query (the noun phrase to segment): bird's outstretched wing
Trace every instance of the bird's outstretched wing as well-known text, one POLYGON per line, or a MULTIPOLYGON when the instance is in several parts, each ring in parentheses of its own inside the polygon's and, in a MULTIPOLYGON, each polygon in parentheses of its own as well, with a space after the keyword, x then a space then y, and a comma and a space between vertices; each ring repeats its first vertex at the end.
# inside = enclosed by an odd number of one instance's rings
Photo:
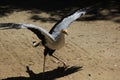
POLYGON ((0 30, 3 29, 1 30, 6 29, 17 29, 26 28, 30 30, 37 35, 38 38, 42 40, 48 39, 52 41, 54 41, 54 39, 51 34, 50 34, 44 29, 40 27, 30 24, 24 24, 10 23, 0 23, 0 30))
POLYGON ((73 13, 68 16, 64 18, 56 24, 55 25, 50 31, 51 34, 54 35, 59 33, 57 32, 59 32, 63 29, 64 29, 68 28, 71 23, 83 15, 87 14, 86 13, 86 11, 87 13, 90 8, 91 7, 89 7, 85 7, 87 8, 79 9, 73 13))

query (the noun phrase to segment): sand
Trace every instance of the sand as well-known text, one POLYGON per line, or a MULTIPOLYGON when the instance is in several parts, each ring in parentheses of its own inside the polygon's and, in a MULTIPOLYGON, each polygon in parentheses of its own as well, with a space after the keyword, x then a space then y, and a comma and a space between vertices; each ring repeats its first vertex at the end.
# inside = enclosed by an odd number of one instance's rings
MULTIPOLYGON (((71 24, 68 30, 69 35, 67 36, 66 37, 66 45, 62 48, 54 53, 57 56, 67 63, 70 66, 67 68, 63 68, 61 63, 57 61, 51 57, 47 56, 46 65, 45 79, 48 80, 120 80, 120 75, 119 77, 120 71, 120 25, 111 20, 97 20, 93 21, 76 21, 71 24)), ((39 39, 30 31, 26 29, 16 30, 13 29, 9 30, 0 30, 0 79, 3 80, 44 80, 42 79, 43 51, 44 47, 42 46, 35 48, 32 46, 32 42, 35 41, 39 41, 39 39)), ((7 16, 1 17, 0 19, 0 23, 9 22, 21 23, 25 23, 32 24, 40 26, 49 31, 49 29, 57 22, 43 22, 39 20, 35 21, 29 18, 33 15, 33 14, 28 11, 21 11, 19 12, 14 12, 7 16)), ((49 17, 49 14, 45 13, 42 13, 38 15, 45 17, 49 17)))

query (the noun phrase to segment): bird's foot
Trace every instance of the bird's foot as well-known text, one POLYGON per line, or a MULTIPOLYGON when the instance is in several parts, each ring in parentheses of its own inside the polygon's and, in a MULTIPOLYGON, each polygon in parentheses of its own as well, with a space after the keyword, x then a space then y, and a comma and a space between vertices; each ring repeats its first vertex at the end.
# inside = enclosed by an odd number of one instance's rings
POLYGON ((60 63, 61 62, 62 63, 64 68, 66 68, 70 66, 64 61, 62 59, 58 58, 56 56, 53 55, 50 56, 54 57, 56 60, 53 60, 55 63, 60 63), (57 61, 56 61, 57 60, 57 61))
POLYGON ((64 68, 68 68, 70 65, 65 62, 64 61, 63 66, 64 68))
POLYGON ((53 62, 59 64, 63 67, 66 68, 70 66, 65 62, 62 61, 62 62, 55 59, 51 59, 52 61, 53 62), (62 64, 64 65, 61 65, 62 64))
POLYGON ((33 47, 38 47, 40 44, 40 42, 33 41, 33 47))

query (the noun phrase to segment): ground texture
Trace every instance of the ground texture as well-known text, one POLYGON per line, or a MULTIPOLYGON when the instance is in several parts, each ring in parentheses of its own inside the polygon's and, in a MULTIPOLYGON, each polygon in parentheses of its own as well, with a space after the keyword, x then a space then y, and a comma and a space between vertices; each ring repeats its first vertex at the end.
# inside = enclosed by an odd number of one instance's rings
MULTIPOLYGON (((120 80, 120 75, 119 77, 120 71, 120 25, 111 20, 97 20, 93 21, 76 21, 71 24, 68 30, 69 35, 67 36, 66 37, 66 45, 62 48, 61 49, 56 51, 54 54, 65 61, 70 66, 67 68, 63 68, 61 63, 57 62, 53 58, 48 56, 46 62, 46 70, 45 74, 46 74, 44 79, 49 80, 120 80)), ((33 47, 32 44, 33 41, 39 41, 39 39, 30 31, 26 29, 16 30, 12 29, 10 30, 0 30, 0 79, 5 80, 43 80, 42 76, 43 55, 43 51, 44 47, 40 46, 36 48, 33 47)), ((43 22, 39 20, 35 21, 28 18, 33 14, 28 11, 22 11, 18 12, 13 12, 12 14, 0 18, 0 23, 9 22, 21 23, 25 23, 32 24, 40 26, 49 31, 49 29, 56 23, 54 22, 43 22)), ((46 13, 42 12, 37 16, 48 17, 46 18, 50 17, 50 15, 46 13)))

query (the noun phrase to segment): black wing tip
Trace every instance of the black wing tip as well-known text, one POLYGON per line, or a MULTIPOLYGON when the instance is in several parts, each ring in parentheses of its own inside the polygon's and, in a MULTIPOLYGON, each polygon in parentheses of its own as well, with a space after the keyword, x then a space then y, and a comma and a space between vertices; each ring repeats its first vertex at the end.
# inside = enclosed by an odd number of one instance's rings
POLYGON ((76 10, 79 12, 83 11, 90 12, 93 8, 93 6, 89 6, 81 9, 76 10))
POLYGON ((0 23, 0 26, 4 27, 9 26, 10 26, 14 23, 0 23))
POLYGON ((20 27, 18 27, 22 24, 10 23, 0 23, 0 28, 4 30, 5 29, 10 29, 15 28, 16 29, 20 29, 20 27))
POLYGON ((97 7, 95 7, 96 5, 97 4, 93 5, 92 5, 85 7, 81 9, 80 8, 76 10, 76 12, 80 12, 85 11, 87 13, 91 12, 91 11, 97 7))

